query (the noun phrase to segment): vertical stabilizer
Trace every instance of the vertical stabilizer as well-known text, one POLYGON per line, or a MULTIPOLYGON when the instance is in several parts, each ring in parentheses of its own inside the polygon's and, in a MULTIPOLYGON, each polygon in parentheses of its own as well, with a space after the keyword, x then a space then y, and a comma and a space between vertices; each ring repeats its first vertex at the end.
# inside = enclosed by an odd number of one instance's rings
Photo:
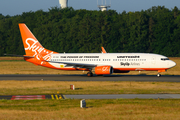
POLYGON ((25 24, 21 23, 20 22, 19 27, 21 34, 22 40, 23 42, 26 55, 34 56, 37 49, 41 49, 39 48, 43 49, 43 48, 42 46, 36 38, 28 28, 25 24))
POLYGON ((20 23, 19 26, 21 34, 22 39, 24 46, 25 52, 27 56, 32 56, 38 60, 40 60, 40 55, 43 59, 48 60, 51 58, 51 54, 55 53, 55 52, 48 50, 43 47, 32 33, 24 23, 20 23))

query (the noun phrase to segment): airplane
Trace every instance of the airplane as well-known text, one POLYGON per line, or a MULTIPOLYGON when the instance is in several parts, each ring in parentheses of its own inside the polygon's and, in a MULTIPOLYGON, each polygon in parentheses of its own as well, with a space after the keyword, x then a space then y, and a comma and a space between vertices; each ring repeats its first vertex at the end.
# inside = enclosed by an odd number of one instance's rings
POLYGON ((102 53, 107 53, 105 49, 103 48, 105 47, 101 47, 102 51, 102 53))
POLYGON ((23 55, 23 56, 25 60, 34 64, 37 65, 46 67, 61 70, 70 70, 89 71, 86 76, 92 77, 94 72, 97 75, 109 75, 113 73, 127 73, 131 71, 156 71, 158 72, 157 76, 159 77, 161 76, 160 72, 164 72, 173 67, 177 64, 173 61, 168 59, 168 57, 162 55, 149 53, 107 53, 103 46, 102 49, 102 53, 58 53, 44 48, 24 23, 20 23, 19 26, 22 39, 24 45, 25 53, 27 54, 23 55))

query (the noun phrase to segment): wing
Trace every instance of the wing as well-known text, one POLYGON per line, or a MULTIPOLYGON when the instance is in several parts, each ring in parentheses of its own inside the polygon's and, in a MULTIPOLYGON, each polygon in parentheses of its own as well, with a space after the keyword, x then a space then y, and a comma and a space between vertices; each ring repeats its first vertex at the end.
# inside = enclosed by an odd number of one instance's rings
POLYGON ((75 63, 63 62, 51 61, 47 61, 45 62, 57 63, 62 64, 66 64, 66 66, 71 66, 83 68, 93 68, 99 66, 96 64, 91 64, 79 63, 75 63))

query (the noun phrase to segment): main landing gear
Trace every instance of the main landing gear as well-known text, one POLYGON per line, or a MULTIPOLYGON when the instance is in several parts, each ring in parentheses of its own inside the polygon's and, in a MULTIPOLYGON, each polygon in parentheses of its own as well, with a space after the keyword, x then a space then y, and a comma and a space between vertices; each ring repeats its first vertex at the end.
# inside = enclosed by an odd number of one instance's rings
POLYGON ((87 74, 88 77, 92 77, 93 75, 93 74, 90 70, 87 74))
POLYGON ((157 77, 161 77, 161 74, 159 73, 158 72, 157 77))

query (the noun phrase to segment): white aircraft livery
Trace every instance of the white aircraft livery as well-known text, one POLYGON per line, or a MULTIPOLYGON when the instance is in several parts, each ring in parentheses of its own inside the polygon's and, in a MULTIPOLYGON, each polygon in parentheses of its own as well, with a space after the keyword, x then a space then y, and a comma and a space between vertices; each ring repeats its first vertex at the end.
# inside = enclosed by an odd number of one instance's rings
POLYGON ((166 70, 171 68, 175 66, 177 64, 176 63, 170 60, 165 56, 157 54, 145 53, 106 53, 105 49, 102 46, 102 53, 58 53, 44 48, 35 37, 24 23, 20 23, 19 26, 23 42, 26 55, 23 55, 24 59, 27 61, 35 64, 38 65, 55 69, 64 70, 72 70, 89 71, 86 76, 93 76, 93 72, 97 75, 108 75, 114 73, 127 73, 130 71, 156 71, 158 72, 157 76, 161 76, 160 72, 165 72, 166 70))

